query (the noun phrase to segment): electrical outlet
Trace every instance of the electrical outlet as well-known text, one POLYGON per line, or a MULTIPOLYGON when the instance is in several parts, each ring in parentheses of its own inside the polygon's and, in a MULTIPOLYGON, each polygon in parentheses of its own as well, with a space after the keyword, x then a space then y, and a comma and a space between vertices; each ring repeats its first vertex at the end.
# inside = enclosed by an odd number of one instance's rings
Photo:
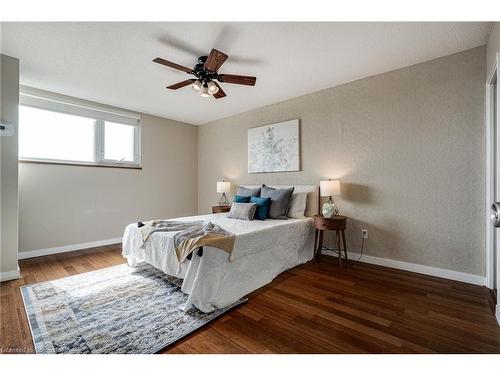
POLYGON ((366 229, 362 229, 362 238, 367 239, 368 239, 368 230, 366 229))

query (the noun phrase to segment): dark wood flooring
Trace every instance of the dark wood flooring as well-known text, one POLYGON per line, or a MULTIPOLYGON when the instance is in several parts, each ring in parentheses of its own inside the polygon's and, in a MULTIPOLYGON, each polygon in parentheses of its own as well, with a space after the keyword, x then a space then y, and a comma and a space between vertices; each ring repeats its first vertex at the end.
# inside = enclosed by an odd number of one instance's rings
MULTIPOLYGON (((500 329, 492 312, 489 291, 483 287, 377 266, 359 263, 340 274, 335 259, 323 256, 321 262, 305 264, 282 274, 271 283, 249 295, 249 301, 164 350, 163 353, 500 353, 500 329)), ((20 261, 22 279, 1 283, 0 323, 0 350, 4 353, 30 353, 34 351, 19 288, 23 285, 90 271, 123 263, 120 245, 112 245, 87 250, 20 261)))

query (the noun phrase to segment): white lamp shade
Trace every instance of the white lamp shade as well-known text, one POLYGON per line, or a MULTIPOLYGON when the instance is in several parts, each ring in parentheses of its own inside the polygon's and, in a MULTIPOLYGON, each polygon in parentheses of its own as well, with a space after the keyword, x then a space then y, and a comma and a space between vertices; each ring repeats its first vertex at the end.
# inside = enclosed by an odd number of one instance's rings
POLYGON ((340 182, 337 180, 330 180, 326 181, 320 181, 320 195, 323 196, 336 196, 340 195, 340 182))
POLYGON ((208 97, 210 96, 208 92, 208 87, 204 85, 201 88, 200 92, 200 96, 203 97, 208 97))
POLYGON ((197 80, 192 84, 192 88, 197 91, 200 91, 202 86, 202 85, 201 81, 197 80))
POLYGON ((219 90, 218 86, 213 82, 211 80, 208 84, 208 93, 212 95, 216 94, 219 90))
POLYGON ((230 191, 231 183, 228 181, 223 181, 221 182, 217 182, 217 193, 229 193, 230 191))

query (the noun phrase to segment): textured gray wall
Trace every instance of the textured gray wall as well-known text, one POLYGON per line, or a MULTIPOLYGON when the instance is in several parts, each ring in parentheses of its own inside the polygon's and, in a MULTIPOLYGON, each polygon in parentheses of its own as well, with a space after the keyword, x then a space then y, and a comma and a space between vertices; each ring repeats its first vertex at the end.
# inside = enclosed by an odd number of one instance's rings
POLYGON ((21 163, 19 168, 20 230, 20 252, 122 237, 125 226, 131 222, 160 218, 170 218, 195 214, 197 207, 197 127, 154 116, 142 115, 141 126, 142 156, 142 170, 21 163))
POLYGON ((342 181, 342 196, 336 200, 342 212, 350 217, 348 228, 348 245, 351 250, 359 249, 361 228, 369 229, 369 238, 365 247, 365 254, 481 275, 485 275, 484 202, 484 90, 486 63, 486 47, 479 47, 471 50, 307 95, 200 126, 198 132, 198 211, 205 214, 217 200, 215 182, 225 177, 234 184, 318 184, 321 179, 337 178, 342 181), (301 125, 301 172, 248 175, 247 170, 247 128, 299 118, 301 125))

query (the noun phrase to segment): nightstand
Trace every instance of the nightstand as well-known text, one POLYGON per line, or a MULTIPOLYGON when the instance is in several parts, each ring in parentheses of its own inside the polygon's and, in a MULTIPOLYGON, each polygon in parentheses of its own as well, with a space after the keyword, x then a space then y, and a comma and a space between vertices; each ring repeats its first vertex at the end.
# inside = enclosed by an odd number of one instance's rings
POLYGON ((230 211, 231 206, 212 206, 212 212, 213 214, 220 213, 226 213, 230 211))
POLYGON ((315 215, 314 218, 315 233, 314 248, 314 257, 315 261, 319 260, 321 252, 323 249, 336 252, 338 256, 339 268, 342 269, 342 255, 344 255, 346 264, 348 264, 348 259, 346 245, 345 233, 347 218, 346 216, 338 215, 331 218, 326 218, 321 215, 315 215), (335 231, 336 237, 336 246, 334 250, 323 246, 323 237, 324 231, 335 231))

